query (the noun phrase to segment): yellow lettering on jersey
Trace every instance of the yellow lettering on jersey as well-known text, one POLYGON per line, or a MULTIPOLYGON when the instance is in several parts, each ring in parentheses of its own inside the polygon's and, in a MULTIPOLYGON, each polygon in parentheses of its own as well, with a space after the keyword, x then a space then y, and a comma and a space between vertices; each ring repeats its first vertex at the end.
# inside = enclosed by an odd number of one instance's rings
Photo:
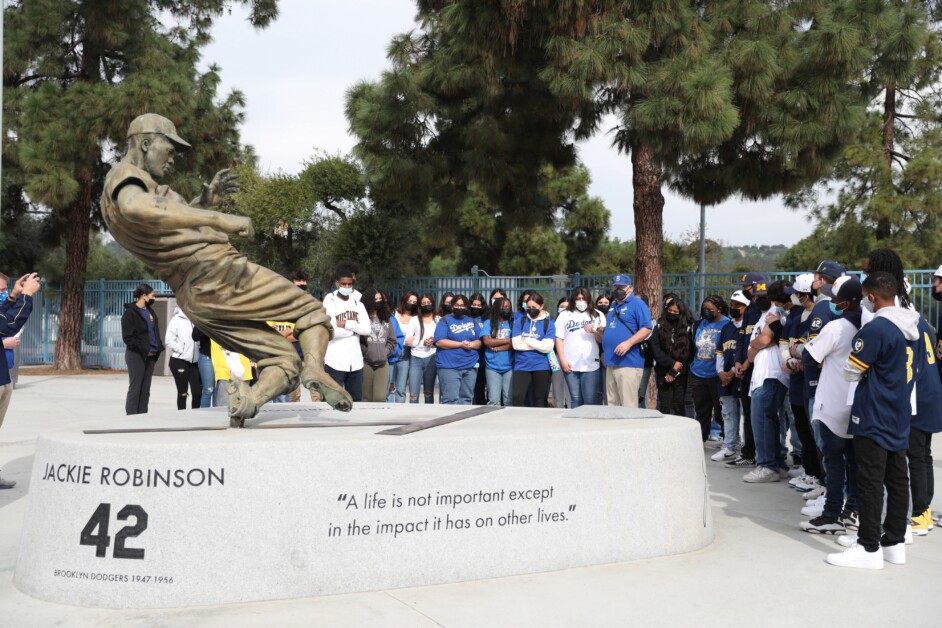
POLYGON ((911 347, 906 347, 907 361, 906 365, 907 371, 907 383, 912 382, 913 373, 912 366, 914 357, 914 353, 911 347))
POLYGON ((924 338, 927 354, 927 360, 928 364, 935 364, 935 355, 931 343, 931 339, 928 333, 924 332, 923 336, 924 338))

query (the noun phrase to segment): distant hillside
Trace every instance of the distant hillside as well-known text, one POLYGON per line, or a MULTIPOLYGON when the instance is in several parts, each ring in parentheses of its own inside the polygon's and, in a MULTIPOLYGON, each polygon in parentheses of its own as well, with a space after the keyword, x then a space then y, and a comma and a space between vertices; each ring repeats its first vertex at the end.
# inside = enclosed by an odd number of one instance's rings
POLYGON ((723 246, 723 257, 719 268, 715 270, 711 268, 710 272, 746 272, 751 270, 770 271, 775 269, 777 260, 790 248, 784 245, 748 245, 746 246, 723 246))

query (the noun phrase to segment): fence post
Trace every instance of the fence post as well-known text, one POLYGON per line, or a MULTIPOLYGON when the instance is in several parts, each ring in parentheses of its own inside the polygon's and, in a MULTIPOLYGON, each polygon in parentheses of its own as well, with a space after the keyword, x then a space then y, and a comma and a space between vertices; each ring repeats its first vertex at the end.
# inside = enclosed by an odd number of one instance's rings
POLYGON ((471 294, 478 293, 479 277, 479 269, 477 265, 473 265, 471 268, 472 280, 472 289, 471 294))
POLYGON ((571 296, 573 290, 581 284, 581 275, 578 271, 572 274, 571 284, 569 287, 569 292, 571 296))
POLYGON ((104 360, 105 350, 105 292, 106 282, 104 278, 100 278, 99 283, 99 302, 98 307, 99 329, 99 335, 98 366, 104 368, 105 366, 104 360))
POLYGON ((691 271, 688 275, 689 294, 688 303, 691 312, 699 312, 699 308, 695 308, 697 288, 697 274, 691 271))

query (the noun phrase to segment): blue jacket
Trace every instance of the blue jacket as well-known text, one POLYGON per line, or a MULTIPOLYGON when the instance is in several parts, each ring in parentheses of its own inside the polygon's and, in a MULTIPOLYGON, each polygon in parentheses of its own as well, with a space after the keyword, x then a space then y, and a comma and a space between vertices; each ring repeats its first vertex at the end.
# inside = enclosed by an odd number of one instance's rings
MULTIPOLYGON (((29 295, 21 294, 15 301, 7 298, 0 305, 0 339, 15 336, 25 324, 32 310, 33 304, 33 298, 29 295)), ((0 387, 11 383, 8 365, 4 355, 0 362, 0 387)))

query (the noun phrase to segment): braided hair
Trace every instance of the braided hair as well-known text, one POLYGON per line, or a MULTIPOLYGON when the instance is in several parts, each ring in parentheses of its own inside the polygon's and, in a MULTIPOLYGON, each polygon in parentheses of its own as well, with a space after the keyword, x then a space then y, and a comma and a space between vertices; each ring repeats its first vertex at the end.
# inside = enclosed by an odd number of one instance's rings
POLYGON ((884 248, 872 250, 868 255, 868 273, 873 274, 880 272, 885 272, 892 276, 895 280, 897 285, 897 294, 901 307, 905 308, 909 307, 910 303, 906 288, 906 284, 902 260, 896 252, 890 249, 884 248))

